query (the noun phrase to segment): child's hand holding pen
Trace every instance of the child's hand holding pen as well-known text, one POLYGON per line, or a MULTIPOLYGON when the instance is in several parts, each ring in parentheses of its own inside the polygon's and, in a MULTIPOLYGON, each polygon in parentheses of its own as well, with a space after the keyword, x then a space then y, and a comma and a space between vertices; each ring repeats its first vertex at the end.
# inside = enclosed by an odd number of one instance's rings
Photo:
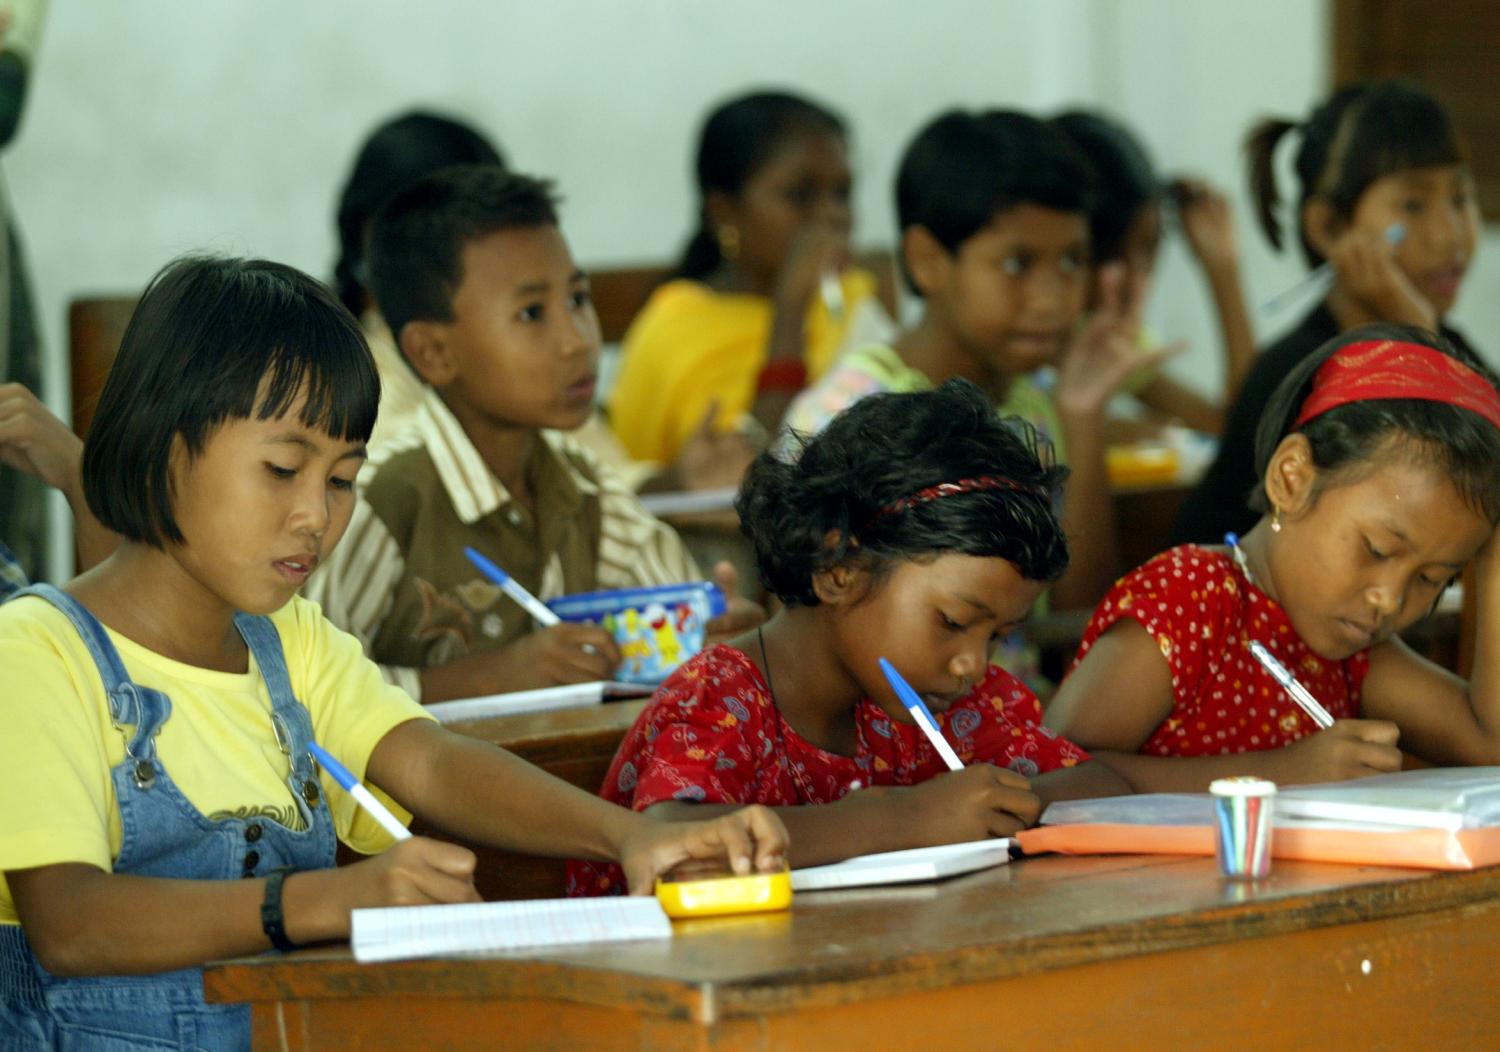
POLYGON ((887 792, 888 805, 898 810, 901 816, 895 819, 905 828, 920 832, 922 845, 963 842, 992 837, 1008 836, 1035 823, 1041 811, 1041 800, 1031 791, 1028 779, 1013 771, 985 763, 976 763, 913 786, 887 792))
POLYGON ((1264 754, 1244 753, 1249 759, 1265 755, 1267 760, 1264 776, 1280 784, 1311 783, 1341 781, 1400 771, 1403 757, 1397 746, 1399 730, 1396 724, 1385 720, 1345 719, 1336 721, 1328 729, 1312 733, 1281 749, 1264 754))

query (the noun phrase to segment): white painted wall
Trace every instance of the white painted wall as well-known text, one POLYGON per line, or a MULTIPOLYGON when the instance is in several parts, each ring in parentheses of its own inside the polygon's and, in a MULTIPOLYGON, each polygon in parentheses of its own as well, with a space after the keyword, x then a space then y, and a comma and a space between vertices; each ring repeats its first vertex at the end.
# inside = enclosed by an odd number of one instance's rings
MULTIPOLYGON (((496 137, 513 165, 557 178, 566 196, 564 220, 575 251, 587 265, 666 259, 676 254, 693 219, 688 158, 696 125, 710 102, 753 86, 785 84, 823 99, 846 114, 855 132, 859 241, 872 246, 893 241, 891 179, 903 143, 926 117, 951 104, 1016 106, 1049 112, 1071 104, 1105 105, 1138 127, 1165 170, 1191 169, 1240 192, 1239 139, 1252 117, 1269 109, 1301 113, 1323 89, 1329 48, 1322 0, 1045 0, 933 0, 872 4, 850 0, 549 0, 457 0, 419 5, 393 0, 132 0, 129 4, 55 0, 38 59, 26 124, 3 164, 29 250, 51 362, 49 401, 61 411, 66 403, 64 316, 74 296, 132 290, 174 254, 197 247, 266 255, 326 276, 334 262, 333 200, 358 141, 372 125, 397 110, 420 104, 464 115, 496 137)), ((1185 379, 1211 390, 1218 380, 1217 352, 1204 296, 1178 245, 1167 249, 1151 321, 1164 337, 1191 339, 1193 352, 1172 367, 1185 379)), ((1458 316, 1483 344, 1500 328, 1492 295, 1500 259, 1492 244, 1458 316)), ((1299 275, 1296 261, 1272 259, 1259 237, 1244 229, 1250 295, 1257 302, 1299 275)), ((68 545, 59 530, 58 565, 68 545)))

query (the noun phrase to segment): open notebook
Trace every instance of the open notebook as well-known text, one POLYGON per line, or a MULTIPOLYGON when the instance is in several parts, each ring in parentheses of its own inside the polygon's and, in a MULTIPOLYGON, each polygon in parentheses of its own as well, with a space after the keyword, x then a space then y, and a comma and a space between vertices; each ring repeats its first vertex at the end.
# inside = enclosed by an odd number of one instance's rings
POLYGON ((857 856, 838 863, 792 870, 793 892, 929 881, 940 879, 1008 863, 1013 842, 1009 837, 857 856))
POLYGON ((639 684, 605 681, 593 681, 555 687, 505 693, 436 703, 424 707, 442 723, 452 723, 500 716, 597 705, 605 701, 647 696, 653 689, 639 684))
POLYGON ((369 962, 436 956, 475 955, 498 951, 598 942, 670 938, 671 923, 655 896, 584 899, 562 899, 365 909, 352 911, 351 947, 356 961, 369 962))

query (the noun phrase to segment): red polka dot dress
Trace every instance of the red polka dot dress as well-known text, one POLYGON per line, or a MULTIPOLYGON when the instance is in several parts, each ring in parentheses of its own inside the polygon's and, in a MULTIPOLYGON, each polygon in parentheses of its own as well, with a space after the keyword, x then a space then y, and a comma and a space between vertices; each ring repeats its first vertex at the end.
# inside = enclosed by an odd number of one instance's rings
MULTIPOLYGON (((946 766, 917 726, 892 721, 876 704, 865 698, 856 709, 857 748, 853 757, 830 753, 803 739, 782 717, 759 670, 741 650, 719 644, 692 658, 663 683, 626 736, 609 769, 600 796, 638 811, 667 800, 783 806, 833 803, 860 786, 909 786, 946 772, 946 766)), ((1075 765, 1090 758, 1082 749, 1041 725, 1041 708, 1031 689, 996 665, 972 692, 936 717, 945 737, 965 763, 989 762, 1029 776, 1075 765)), ((618 865, 574 861, 568 867, 569 895, 619 894, 626 890, 618 865)))
POLYGON ((1336 720, 1358 716, 1361 686, 1368 669, 1367 651, 1337 662, 1315 655, 1295 632, 1283 608, 1247 579, 1229 554, 1194 545, 1183 545, 1160 554, 1117 582, 1092 616, 1074 662, 1074 668, 1102 634, 1123 617, 1135 620, 1154 638, 1170 668, 1174 695, 1173 710, 1138 750, 1143 755, 1168 756, 1220 755, 1282 747, 1318 730, 1314 723, 1251 654, 1247 643, 1258 640, 1300 680, 1336 720))

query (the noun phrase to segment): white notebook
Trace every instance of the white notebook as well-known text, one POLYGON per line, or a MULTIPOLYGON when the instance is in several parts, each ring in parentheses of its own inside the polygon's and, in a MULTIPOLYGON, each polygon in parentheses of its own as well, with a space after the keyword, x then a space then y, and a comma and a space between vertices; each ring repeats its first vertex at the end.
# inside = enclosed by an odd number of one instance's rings
POLYGON ((1278 792, 1275 808, 1278 818, 1317 819, 1353 824, 1368 823, 1452 831, 1500 825, 1500 767, 1475 767, 1471 768, 1427 768, 1342 782, 1288 787, 1278 792))
POLYGON ((793 891, 808 891, 937 880, 1008 863, 1013 842, 1009 837, 857 856, 838 863, 792 870, 793 891))
POLYGON ((643 697, 652 693, 653 688, 639 684, 605 681, 592 681, 555 687, 513 692, 435 703, 424 707, 442 723, 453 723, 499 716, 599 705, 605 700, 643 697))
POLYGON ((353 910, 351 944, 356 961, 371 962, 435 956, 476 955, 488 952, 598 942, 670 938, 671 923, 655 896, 620 897, 587 899, 558 899, 353 910))

